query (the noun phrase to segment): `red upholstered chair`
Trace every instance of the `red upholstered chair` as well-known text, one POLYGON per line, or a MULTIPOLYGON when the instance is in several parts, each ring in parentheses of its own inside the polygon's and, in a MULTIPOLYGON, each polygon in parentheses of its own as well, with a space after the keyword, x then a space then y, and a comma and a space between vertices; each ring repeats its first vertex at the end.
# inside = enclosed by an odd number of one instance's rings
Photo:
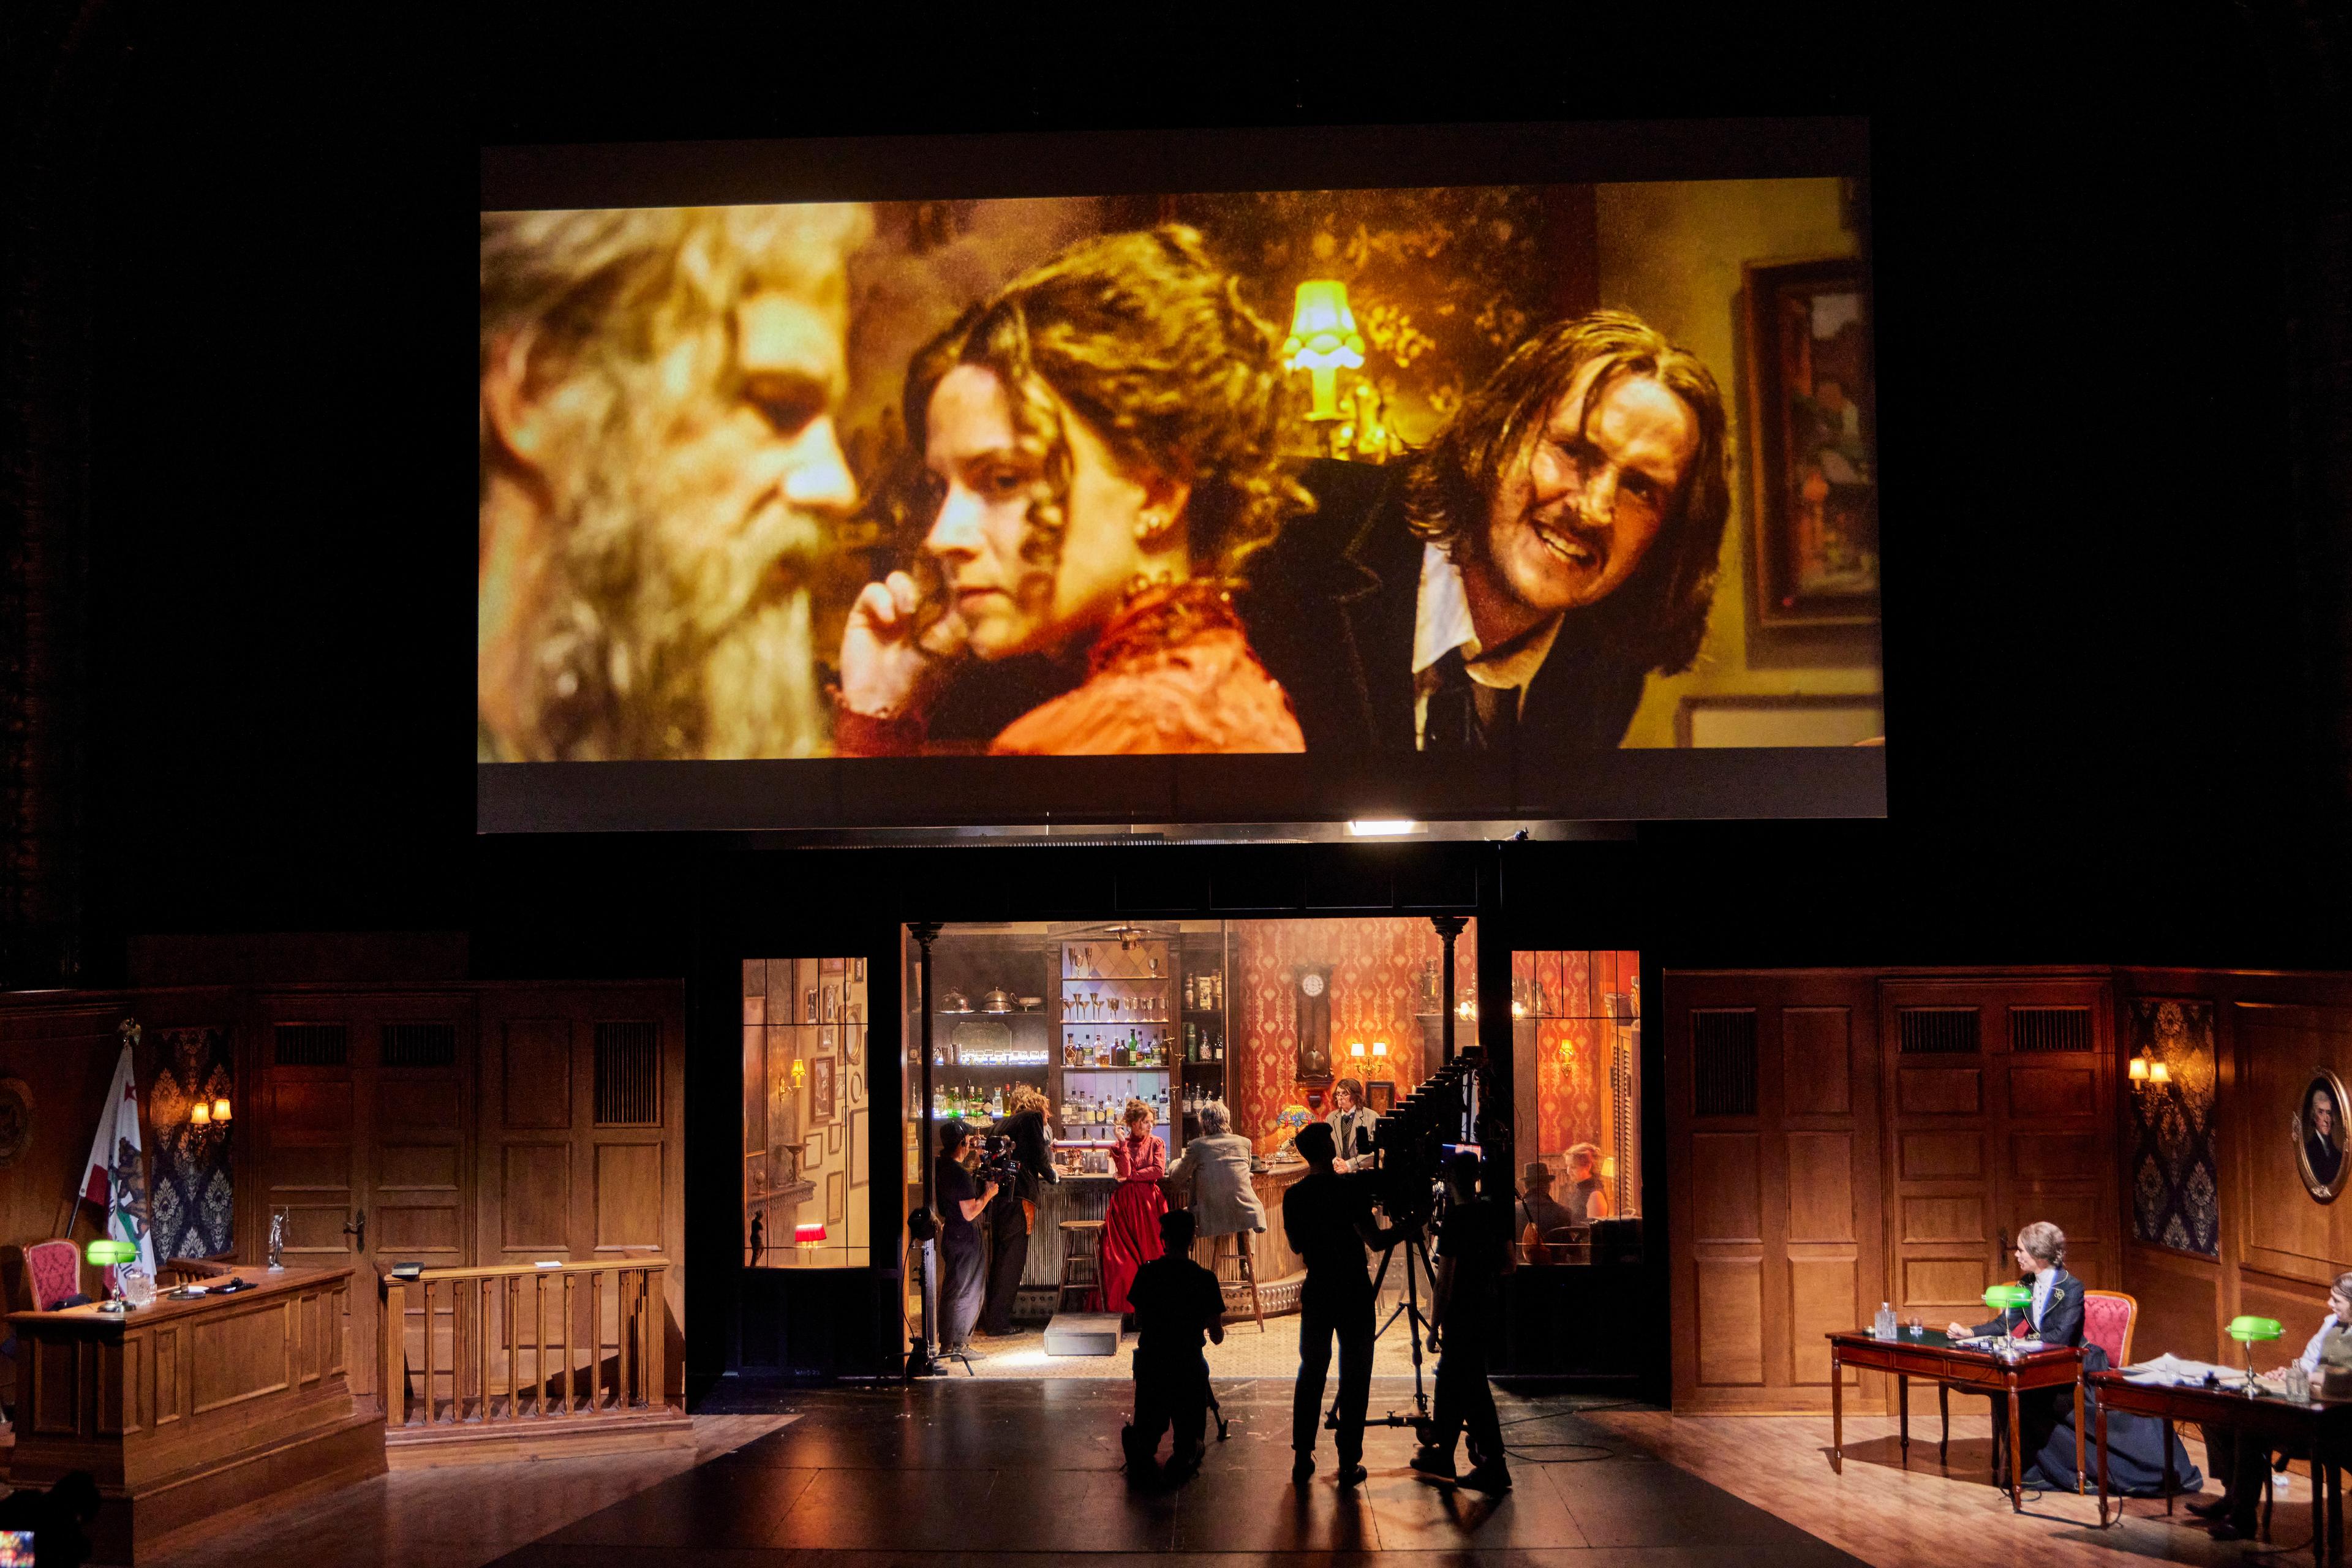
POLYGON ((34 1296, 36 1310, 49 1310, 67 1298, 79 1292, 79 1250, 70 1240, 45 1241, 25 1248, 24 1257, 34 1296))
POLYGON ((2117 1291, 2085 1289, 2084 1306, 2084 1340, 2086 1344, 2098 1344, 2106 1353, 2111 1368, 2118 1370, 2128 1364, 2137 1315, 2137 1300, 2131 1295, 2117 1291))

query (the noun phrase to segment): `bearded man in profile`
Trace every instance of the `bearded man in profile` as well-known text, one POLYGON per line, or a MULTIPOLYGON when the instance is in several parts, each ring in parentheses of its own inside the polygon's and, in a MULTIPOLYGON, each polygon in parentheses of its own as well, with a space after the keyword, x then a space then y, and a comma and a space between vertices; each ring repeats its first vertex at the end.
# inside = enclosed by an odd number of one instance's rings
POLYGON ((487 761, 783 757, 819 754, 827 742, 815 668, 809 580, 833 526, 858 500, 835 427, 845 379, 846 258, 871 230, 862 205, 484 213, 482 216, 478 595, 478 759, 487 761))

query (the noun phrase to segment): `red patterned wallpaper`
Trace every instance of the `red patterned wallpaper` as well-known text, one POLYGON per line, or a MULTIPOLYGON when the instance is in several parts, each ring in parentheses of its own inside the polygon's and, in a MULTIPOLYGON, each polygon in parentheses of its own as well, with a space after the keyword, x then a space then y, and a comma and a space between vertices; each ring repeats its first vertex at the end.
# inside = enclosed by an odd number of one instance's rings
POLYGON ((1595 1048, 1608 1025, 1605 997, 1613 993, 1632 995, 1638 1009, 1639 954, 1630 950, 1548 952, 1514 953, 1514 1000, 1537 1017, 1536 1084, 1538 1137, 1530 1143, 1526 1127, 1518 1129, 1520 1152, 1524 1159, 1543 1158, 1563 1172, 1562 1152, 1574 1142, 1604 1141, 1603 1101, 1608 1092, 1605 1061, 1595 1048))
MULTIPOLYGON (((1423 1024, 1416 1016, 1424 963, 1443 959, 1443 944, 1425 918, 1377 917, 1234 921, 1237 973, 1228 1000, 1239 1060, 1228 1070, 1235 1131, 1250 1137, 1259 1152, 1271 1152, 1280 1141, 1273 1123, 1284 1104, 1307 1102, 1296 1078, 1295 966, 1328 963, 1334 1075, 1391 1079, 1402 1095, 1423 1079, 1423 1024), (1355 1039, 1388 1041, 1391 1050, 1386 1071, 1360 1070, 1346 1059, 1347 1046, 1355 1039)), ((1474 919, 1455 943, 1457 987, 1469 985, 1475 972, 1476 923, 1474 919)))

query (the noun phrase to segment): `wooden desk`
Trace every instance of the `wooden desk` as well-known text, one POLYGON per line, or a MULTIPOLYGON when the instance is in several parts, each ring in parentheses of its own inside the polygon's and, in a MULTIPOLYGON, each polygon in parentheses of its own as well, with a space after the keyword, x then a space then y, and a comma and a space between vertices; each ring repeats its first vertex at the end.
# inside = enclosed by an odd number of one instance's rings
POLYGON ((1897 1379, 1901 1451, 1907 1462, 1907 1389, 1910 1377, 1920 1377, 1997 1395, 2006 1392, 2011 1475, 2010 1491, 2013 1511, 2021 1511, 2022 1469, 2018 1395, 2032 1389, 2074 1384, 2078 1489, 2084 1467, 2084 1409, 2080 1351, 2074 1347, 2053 1347, 2028 1352, 2011 1363, 1990 1352, 1954 1346, 1942 1331, 1927 1331, 1919 1337, 1881 1341, 1862 1331, 1831 1333, 1833 1433, 1832 1468, 1843 1473, 1843 1367, 1849 1366, 1891 1373, 1897 1379))
POLYGON ((69 1472, 85 1469, 96 1479, 104 1504, 91 1533, 100 1561, 154 1560, 156 1542, 179 1528, 297 1487, 382 1473, 385 1468, 382 1417, 356 1406, 348 1387, 344 1317, 351 1269, 289 1269, 274 1275, 257 1267, 234 1269, 255 1289, 181 1302, 160 1297, 148 1308, 110 1315, 92 1306, 8 1316, 18 1337, 23 1394, 8 1478, 11 1485, 47 1488, 69 1472))
MULTIPOLYGON (((2352 1403, 2297 1402, 2201 1387, 2133 1384, 2119 1373, 2105 1372, 2088 1376, 2098 1402, 2099 1495, 2102 1528, 2107 1526, 2108 1455, 2106 1415, 2109 1409, 2155 1416, 2163 1422, 2167 1513, 2170 1514, 2178 1485, 2170 1458, 2176 1422, 2190 1420, 2252 1431, 2273 1440, 2273 1446, 2304 1445, 2312 1463, 2313 1553, 2315 1563, 2341 1553, 2342 1528, 2339 1463, 2352 1432, 2352 1403)), ((2122 1519, 2122 1500, 2117 1500, 2116 1521, 2122 1519)))

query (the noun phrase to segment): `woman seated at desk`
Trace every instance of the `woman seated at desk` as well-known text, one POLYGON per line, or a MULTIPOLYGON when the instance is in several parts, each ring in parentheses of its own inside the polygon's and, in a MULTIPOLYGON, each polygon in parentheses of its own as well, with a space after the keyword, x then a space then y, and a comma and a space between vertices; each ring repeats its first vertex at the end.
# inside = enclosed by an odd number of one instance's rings
MULTIPOLYGON (((2038 1340, 2043 1347, 2073 1346, 2081 1350, 2084 1373, 2109 1370, 2106 1352, 2084 1338, 2084 1284, 2064 1268, 2065 1236, 2053 1223, 2035 1222, 2020 1229, 2013 1255, 2021 1275, 2017 1282, 2033 1292, 2027 1307, 2007 1310, 1990 1321, 1969 1328, 1952 1322, 1946 1331, 1954 1340, 2005 1334, 2017 1340, 2038 1340)), ((2021 1452, 2026 1458, 2025 1485, 2072 1490, 2077 1484, 2071 1385, 2025 1391, 2017 1395, 2021 1452)), ((2130 1496, 2160 1495, 2165 1467, 2163 1424, 2151 1418, 2111 1411, 2108 1428, 2109 1479, 2116 1493, 2130 1496)), ((2196 1491, 2202 1480, 2175 1436, 2172 1471, 2184 1490, 2196 1491)), ((2086 1388, 2084 1409, 2085 1422, 2095 1419, 2095 1397, 2086 1388)), ((1994 1396, 1996 1440, 2002 1429, 1999 1395, 1994 1396)))
MULTIPOLYGON (((2309 1458, 2300 1447, 2273 1449, 2260 1434, 2215 1423, 2204 1427, 2209 1466, 2225 1489, 2221 1498, 2189 1503, 2190 1513, 2214 1521, 2213 1537, 2223 1542, 2254 1535, 2264 1476, 2273 1468, 2273 1459, 2309 1458)), ((2337 1275, 2328 1299, 2329 1310, 2296 1363, 2315 1383, 2321 1376, 2323 1357, 2340 1363, 2352 1356, 2352 1271, 2337 1275)))

